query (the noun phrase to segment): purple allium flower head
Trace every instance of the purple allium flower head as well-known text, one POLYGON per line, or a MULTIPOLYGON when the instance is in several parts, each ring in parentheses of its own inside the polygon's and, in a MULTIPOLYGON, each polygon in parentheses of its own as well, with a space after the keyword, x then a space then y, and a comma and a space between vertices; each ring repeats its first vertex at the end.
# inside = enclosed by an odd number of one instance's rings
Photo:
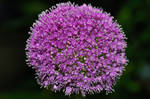
POLYGON ((34 23, 32 29, 31 27, 30 37, 27 42, 27 46, 26 48, 28 61, 29 65, 35 69, 37 75, 38 83, 43 87, 51 89, 53 91, 63 91, 67 95, 74 93, 78 94, 80 93, 84 96, 87 94, 92 94, 103 91, 104 89, 107 93, 113 91, 112 87, 123 72, 128 60, 126 59, 125 52, 126 44, 125 39, 126 39, 125 35, 120 27, 116 21, 114 21, 112 16, 101 9, 92 7, 93 6, 84 4, 80 6, 69 3, 65 3, 57 4, 57 6, 43 12, 39 15, 38 20, 34 23))

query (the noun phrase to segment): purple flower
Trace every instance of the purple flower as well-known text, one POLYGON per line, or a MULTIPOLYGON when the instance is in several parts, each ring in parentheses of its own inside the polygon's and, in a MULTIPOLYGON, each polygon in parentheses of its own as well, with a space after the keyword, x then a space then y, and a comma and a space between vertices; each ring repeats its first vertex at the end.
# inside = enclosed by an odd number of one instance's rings
POLYGON ((71 4, 70 2, 66 3, 57 4, 57 6, 52 9, 44 11, 39 16, 38 20, 34 23, 32 29, 31 27, 30 37, 27 42, 26 51, 29 65, 35 69, 38 81, 39 84, 43 87, 51 89, 53 91, 63 91, 67 96, 73 93, 80 94, 80 93, 84 96, 87 94, 93 94, 105 90, 107 93, 113 91, 112 87, 115 85, 116 81, 122 74, 124 69, 127 64, 127 60, 125 54, 126 43, 125 41, 126 37, 119 25, 113 19, 109 14, 105 12, 101 9, 92 7, 93 6, 84 4, 80 6, 71 4))

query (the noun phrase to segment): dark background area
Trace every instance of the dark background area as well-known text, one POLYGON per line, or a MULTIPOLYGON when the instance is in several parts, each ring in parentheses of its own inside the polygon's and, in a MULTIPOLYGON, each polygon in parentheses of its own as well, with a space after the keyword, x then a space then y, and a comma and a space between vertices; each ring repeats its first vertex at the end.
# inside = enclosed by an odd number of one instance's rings
MULTIPOLYGON (((65 2, 69 0, 0 0, 0 99, 65 99, 69 97, 65 96, 60 92, 55 93, 45 89, 41 88, 37 83, 35 77, 35 71, 28 67, 25 61, 26 60, 25 49, 26 41, 29 37, 28 33, 33 23, 37 18, 38 14, 43 11, 58 3, 65 2)), ((130 99, 134 98, 135 99, 139 99, 143 98, 150 97, 150 0, 74 0, 70 0, 70 1, 80 5, 84 3, 88 4, 89 3, 96 7, 101 7, 107 12, 111 13, 122 27, 128 39, 127 40, 128 47, 126 50, 126 54, 129 60, 129 64, 127 65, 126 70, 117 83, 114 87, 115 91, 111 94, 105 95, 105 92, 97 94, 91 95, 87 95, 86 99, 130 99)), ((80 99, 80 96, 72 95, 69 98, 71 99, 80 99)))

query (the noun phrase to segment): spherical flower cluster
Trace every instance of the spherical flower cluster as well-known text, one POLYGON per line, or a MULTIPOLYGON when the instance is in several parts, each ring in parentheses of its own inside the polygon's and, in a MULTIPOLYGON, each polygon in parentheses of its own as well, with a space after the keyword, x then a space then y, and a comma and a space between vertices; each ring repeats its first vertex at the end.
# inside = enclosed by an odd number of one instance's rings
POLYGON ((92 94, 100 92, 104 90, 107 92, 111 92, 113 86, 122 73, 127 63, 127 60, 125 54, 126 43, 125 41, 126 37, 122 30, 116 21, 113 21, 113 17, 109 14, 105 12, 101 9, 93 7, 89 5, 84 4, 80 6, 69 3, 63 3, 59 4, 51 9, 43 12, 39 15, 38 20, 34 23, 32 29, 31 27, 30 37, 27 42, 26 51, 29 65, 35 69, 37 76, 38 82, 42 87, 50 89, 53 91, 64 91, 65 95, 69 95, 73 93, 80 94, 84 96, 87 94, 92 94))

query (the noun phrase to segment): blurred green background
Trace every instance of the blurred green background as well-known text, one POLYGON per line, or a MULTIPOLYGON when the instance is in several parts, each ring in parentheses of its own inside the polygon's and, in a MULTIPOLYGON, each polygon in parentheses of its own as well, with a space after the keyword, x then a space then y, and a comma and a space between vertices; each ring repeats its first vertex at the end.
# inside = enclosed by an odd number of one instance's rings
MULTIPOLYGON (((65 99, 70 98, 68 99, 80 99, 80 96, 71 95, 70 97, 64 96, 64 93, 55 93, 44 89, 39 86, 36 81, 35 77, 35 73, 32 69, 28 67, 25 61, 26 58, 25 53, 25 47, 27 38, 29 37, 28 32, 33 23, 37 19, 37 15, 42 11, 49 8, 54 5, 61 2, 67 1, 69 0, 0 0, 0 99, 65 99)), ((94 6, 101 7, 106 11, 111 13, 122 27, 127 37, 128 48, 126 49, 126 53, 129 60, 129 64, 126 68, 126 70, 116 85, 114 86, 115 92, 111 94, 105 95, 105 92, 93 95, 87 95, 86 99, 92 99, 90 98, 97 99, 132 99, 130 98, 138 99, 145 98, 149 96, 150 98, 150 0, 73 0, 70 1, 80 5, 84 3, 90 3, 94 6)))

